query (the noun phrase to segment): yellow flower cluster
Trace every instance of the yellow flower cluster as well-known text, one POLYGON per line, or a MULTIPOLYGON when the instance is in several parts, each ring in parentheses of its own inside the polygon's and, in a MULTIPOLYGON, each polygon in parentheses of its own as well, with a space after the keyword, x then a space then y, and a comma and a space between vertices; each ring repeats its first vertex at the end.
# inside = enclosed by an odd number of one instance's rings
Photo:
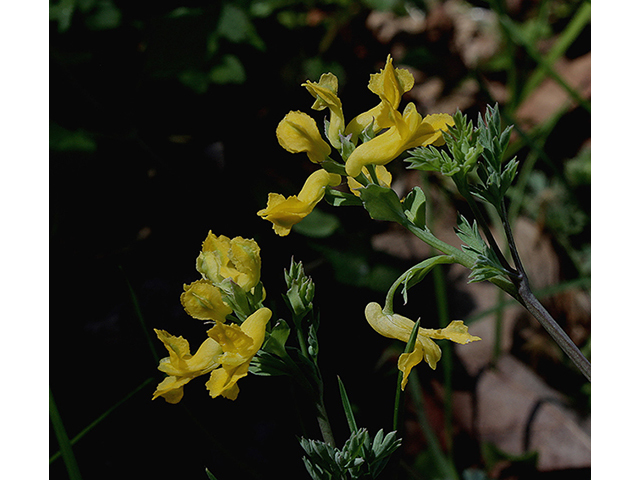
MULTIPOLYGON (((409 149, 430 144, 441 145, 445 142, 441 133, 447 130, 447 126, 454 124, 452 117, 447 114, 421 116, 413 103, 409 103, 402 112, 398 111, 402 95, 414 86, 414 78, 408 70, 393 67, 392 58, 388 56, 385 67, 378 73, 371 75, 368 87, 381 101, 373 108, 358 115, 345 125, 342 103, 338 96, 338 79, 331 73, 324 73, 318 82, 307 81, 303 85, 315 99, 312 109, 317 110, 329 109, 329 121, 325 130, 329 144, 323 140, 314 119, 307 114, 299 111, 290 111, 276 128, 276 136, 281 146, 290 153, 305 152, 311 161, 321 166, 328 161, 333 148, 341 152, 350 189, 355 195, 362 184, 355 180, 363 171, 367 179, 372 180, 365 166, 374 164, 378 182, 385 187, 391 184, 391 176, 384 166, 409 149), (375 137, 357 145, 365 129, 375 137), (354 149, 348 153, 344 148, 345 142, 350 142, 354 149)), ((266 208, 259 211, 258 215, 271 222, 276 233, 281 236, 288 235, 293 225, 307 216, 324 196, 326 188, 341 184, 341 175, 323 170, 315 171, 308 179, 299 194, 286 198, 278 193, 270 193, 266 208)))
POLYGON ((263 344, 266 326, 273 313, 266 307, 258 308, 240 324, 226 324, 226 317, 234 312, 232 307, 226 303, 219 287, 222 282, 229 279, 238 285, 243 292, 252 293, 259 282, 261 264, 259 247, 254 240, 238 237, 231 239, 223 235, 217 236, 209 232, 196 262, 196 267, 203 278, 185 286, 180 299, 187 313, 194 318, 216 322, 207 332, 207 337, 195 353, 191 354, 189 343, 185 338, 174 336, 163 330, 154 330, 169 352, 169 356, 160 360, 158 369, 168 375, 157 387, 152 399, 162 396, 169 403, 177 403, 183 398, 183 387, 195 377, 211 374, 206 386, 212 398, 221 396, 235 401, 239 391, 237 381, 248 374, 250 362, 263 344))

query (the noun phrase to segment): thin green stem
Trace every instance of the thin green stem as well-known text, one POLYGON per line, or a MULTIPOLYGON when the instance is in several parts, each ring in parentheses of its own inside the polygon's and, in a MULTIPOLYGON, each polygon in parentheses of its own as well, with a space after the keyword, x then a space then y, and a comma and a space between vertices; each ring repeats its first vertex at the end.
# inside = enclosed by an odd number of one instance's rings
POLYGON ((69 439, 60 415, 54 400, 54 398, 50 387, 49 390, 49 413, 50 417, 56 437, 60 446, 61 453, 69 475, 70 480, 81 480, 81 474, 69 439))
POLYGON ((120 265, 119 268, 123 275, 127 286, 136 317, 138 320, 146 340, 147 344, 154 359, 156 366, 159 362, 160 357, 155 347, 154 342, 150 334, 143 316, 137 296, 133 288, 125 274, 123 269, 120 265))
MULTIPOLYGON (((404 377, 404 372, 399 369, 397 378, 396 393, 394 407, 393 428, 395 431, 399 431, 400 421, 400 417, 403 410, 403 406, 401 402, 404 388, 403 388, 402 384, 404 377)), ((414 350, 417 337, 420 327, 420 318, 415 323, 407 343, 404 350, 404 354, 409 354, 414 350)))
POLYGON ((453 464, 446 457, 442 451, 437 436, 430 424, 426 415, 426 409, 422 397, 422 391, 418 379, 414 376, 410 376, 409 381, 409 387, 412 399, 415 405, 416 412, 418 417, 418 422, 427 441, 428 446, 435 461, 440 475, 445 475, 445 478, 457 480, 459 478, 453 464))
MULTIPOLYGON (((453 377, 453 345, 449 342, 445 342, 442 346, 442 363, 444 378, 444 387, 445 391, 444 396, 445 438, 445 446, 449 460, 453 462, 453 387, 452 383, 453 377)), ((434 287, 440 328, 445 328, 449 323, 449 313, 446 283, 443 270, 440 266, 436 266, 433 271, 434 287)))
MULTIPOLYGON (((465 252, 437 238, 427 229, 421 228, 408 221, 403 224, 408 230, 425 243, 442 252, 453 257, 455 262, 467 268, 471 269, 475 261, 473 257, 465 252)), ((502 289, 518 300, 518 294, 516 288, 512 282, 500 277, 494 277, 489 280, 497 286, 502 289)))
MULTIPOLYGON (((72 439, 70 441, 70 446, 74 445, 115 410, 124 403, 145 387, 153 382, 154 378, 150 377, 114 405, 111 407, 85 428, 72 439)), ((58 451, 51 456, 49 460, 50 464, 61 456, 62 452, 58 451)))

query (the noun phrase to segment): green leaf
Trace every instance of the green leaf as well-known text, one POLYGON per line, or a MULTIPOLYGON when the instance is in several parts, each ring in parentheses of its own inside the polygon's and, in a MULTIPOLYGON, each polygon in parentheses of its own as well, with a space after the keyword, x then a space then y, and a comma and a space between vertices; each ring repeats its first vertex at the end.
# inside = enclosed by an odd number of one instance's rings
POLYGON ((324 212, 317 208, 315 208, 311 213, 300 222, 292 227, 296 232, 305 236, 313 238, 325 238, 331 236, 340 226, 340 222, 337 216, 324 212))
POLYGON ((456 234, 465 245, 462 245, 462 249, 470 253, 480 254, 483 253, 486 247, 486 243, 480 235, 475 219, 472 226, 467 219, 463 215, 458 215, 458 222, 456 234))
POLYGON ((284 319, 279 319, 276 324, 268 335, 268 337, 263 346, 262 349, 270 353, 272 353, 282 358, 288 357, 285 346, 285 345, 290 333, 290 328, 284 319))
POLYGON ((359 190, 365 208, 373 220, 392 221, 402 224, 407 220, 405 216, 402 204, 396 193, 390 188, 378 186, 378 185, 371 184, 359 190))
POLYGON ((223 299, 234 311, 234 312, 239 318, 241 322, 243 321, 253 313, 248 301, 247 294, 243 289, 229 278, 216 285, 220 289, 223 299))
POLYGON ((222 57, 222 62, 212 68, 209 73, 209 78, 211 82, 218 84, 241 84, 245 82, 246 78, 245 70, 240 60, 235 55, 227 54, 222 57))
POLYGON ((273 354, 263 350, 260 350, 251 360, 249 368, 249 372, 258 376, 291 376, 291 371, 287 364, 280 358, 273 354))
MULTIPOLYGON (((325 193, 324 200, 328 203, 333 206, 362 206, 362 200, 357 196, 350 193, 343 192, 338 190, 326 188, 325 193)), ((331 171, 327 169, 331 173, 336 173, 331 171)))
POLYGON ((431 145, 427 147, 418 147, 408 152, 409 156, 404 161, 409 163, 407 168, 422 171, 435 171, 440 172, 442 164, 451 160, 446 153, 442 152, 431 145))
POLYGON ((264 41, 260 38, 249 16, 238 6, 227 2, 223 7, 220 17, 217 30, 218 35, 235 43, 245 42, 250 44, 259 50, 264 51, 266 48, 264 41))
POLYGON ((210 480, 217 480, 215 476, 207 469, 209 468, 205 468, 205 473, 207 474, 207 478, 210 480))
POLYGON ((352 434, 357 431, 357 426, 355 420, 354 414, 345 389, 344 385, 339 376, 338 377, 338 382, 341 399, 346 418, 349 426, 350 431, 352 434))
POLYGON ((51 150, 60 151, 92 152, 96 150, 96 144, 91 135, 81 129, 71 131, 55 123, 50 123, 49 128, 49 145, 51 150))
POLYGON ((403 201, 404 212, 407 218, 416 226, 422 228, 426 227, 426 198, 423 190, 419 187, 414 187, 405 198, 403 201))

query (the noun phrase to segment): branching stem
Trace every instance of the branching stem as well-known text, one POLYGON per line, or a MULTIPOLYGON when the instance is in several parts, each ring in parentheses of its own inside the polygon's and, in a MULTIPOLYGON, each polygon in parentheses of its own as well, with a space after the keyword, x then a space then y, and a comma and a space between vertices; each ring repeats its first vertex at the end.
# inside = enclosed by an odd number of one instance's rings
POLYGON ((542 325, 588 380, 591 381, 590 370, 590 363, 578 348, 533 294, 530 289, 529 282, 515 244, 515 242, 508 218, 505 202, 501 202, 500 216, 507 236, 507 242, 519 275, 515 281, 518 291, 518 299, 525 307, 542 325))

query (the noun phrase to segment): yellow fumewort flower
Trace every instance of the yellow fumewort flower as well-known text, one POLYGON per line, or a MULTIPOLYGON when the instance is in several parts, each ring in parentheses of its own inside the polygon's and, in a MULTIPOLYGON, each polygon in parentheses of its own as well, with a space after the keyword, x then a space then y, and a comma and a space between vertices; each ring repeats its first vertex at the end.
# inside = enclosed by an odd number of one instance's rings
POLYGON ((281 236, 285 236, 289 234, 292 226, 299 222, 310 213, 316 205, 323 197, 327 186, 336 186, 340 184, 341 180, 341 176, 337 174, 333 174, 323 170, 318 170, 309 176, 298 195, 291 196, 285 199, 283 195, 275 193, 269 193, 267 207, 256 213, 260 216, 273 223, 273 228, 276 233, 281 236))
POLYGON ((213 398, 220 396, 233 400, 237 398, 239 390, 237 381, 248 374, 249 365, 253 357, 258 351, 262 345, 265 335, 266 324, 270 320, 272 313, 268 308, 264 307, 251 314, 240 326, 236 325, 217 324, 207 332, 209 337, 219 344, 224 353, 217 358, 220 367, 212 371, 211 376, 206 386, 213 398))
POLYGON ((306 152, 310 160, 315 163, 321 163, 331 154, 331 147, 322 139, 316 123, 314 119, 305 113, 298 111, 290 111, 279 124, 276 130, 276 136, 281 146, 286 150, 292 153, 306 152))
POLYGON ((371 91, 380 97, 381 102, 371 109, 359 115, 349 122, 345 130, 345 135, 354 134, 354 138, 360 135, 364 129, 373 123, 374 132, 378 132, 383 127, 380 121, 384 122, 389 113, 389 109, 398 109, 402 95, 413 88, 414 82, 414 77, 407 69, 393 68, 391 55, 388 55, 385 66, 379 73, 371 75, 368 87, 371 91))
POLYGON ((187 313, 194 318, 202 320, 211 320, 224 323, 227 315, 232 313, 232 308, 224 302, 220 290, 209 280, 205 279, 201 279, 184 286, 184 291, 181 295, 180 300, 187 313))
MULTIPOLYGON (((464 344, 481 339, 468 333, 468 327, 461 321, 457 320, 451 322, 445 329, 431 329, 419 328, 413 352, 401 354, 398 361, 398 369, 403 372, 401 387, 404 391, 411 369, 423 359, 434 369, 441 356, 440 347, 431 339, 447 339, 457 343, 464 344)), ((386 337, 408 342, 415 322, 403 316, 396 314, 385 314, 379 304, 372 302, 365 307, 365 316, 368 322, 375 331, 386 337)))
MULTIPOLYGON (((392 180, 392 176, 390 172, 383 166, 376 166, 375 169, 376 176, 378 180, 380 185, 386 187, 390 187, 392 180)), ((358 189, 362 187, 362 185, 352 177, 347 177, 347 182, 351 192, 357 196, 360 196, 360 193, 358 189)), ((365 169, 363 174, 371 181, 371 176, 369 172, 365 169)))
POLYGON ((157 387, 152 399, 162 396, 168 403, 177 404, 183 398, 183 388, 189 381, 198 376, 207 374, 220 365, 217 360, 223 353, 222 347, 214 340, 209 338, 204 341, 195 354, 191 355, 188 341, 182 337, 176 337, 163 330, 154 330, 169 352, 169 356, 160 360, 158 369, 168 375, 157 387))
MULTIPOLYGON (((418 113, 414 104, 409 102, 401 115, 397 110, 389 108, 389 114, 387 119, 379 118, 380 125, 384 128, 389 127, 387 131, 360 145, 353 151, 347 160, 345 167, 347 175, 354 177, 360 173, 364 165, 370 164, 385 165, 397 157, 406 150, 420 146, 432 144, 441 146, 444 142, 442 131, 447 130, 447 125, 453 125, 454 121, 449 114, 440 114, 428 115, 424 118, 418 113)), ((384 98, 382 103, 389 104, 384 98)))
MULTIPOLYGON (((261 262, 259 245, 252 239, 245 239, 241 237, 230 239, 224 235, 216 236, 210 231, 202 246, 202 250, 196 261, 196 268, 204 277, 215 285, 221 283, 224 279, 230 278, 245 291, 249 291, 258 284, 260 278, 261 262)), ((205 287, 198 285, 199 291, 205 287)), ((218 305, 217 301, 212 300, 213 304, 218 305)))
POLYGON ((329 107, 330 115, 329 126, 327 132, 327 136, 332 146, 339 150, 341 147, 340 135, 343 134, 345 125, 341 100, 337 97, 338 85, 338 79, 333 73, 323 73, 318 82, 312 82, 308 81, 302 84, 316 99, 311 108, 315 110, 322 110, 329 107))

